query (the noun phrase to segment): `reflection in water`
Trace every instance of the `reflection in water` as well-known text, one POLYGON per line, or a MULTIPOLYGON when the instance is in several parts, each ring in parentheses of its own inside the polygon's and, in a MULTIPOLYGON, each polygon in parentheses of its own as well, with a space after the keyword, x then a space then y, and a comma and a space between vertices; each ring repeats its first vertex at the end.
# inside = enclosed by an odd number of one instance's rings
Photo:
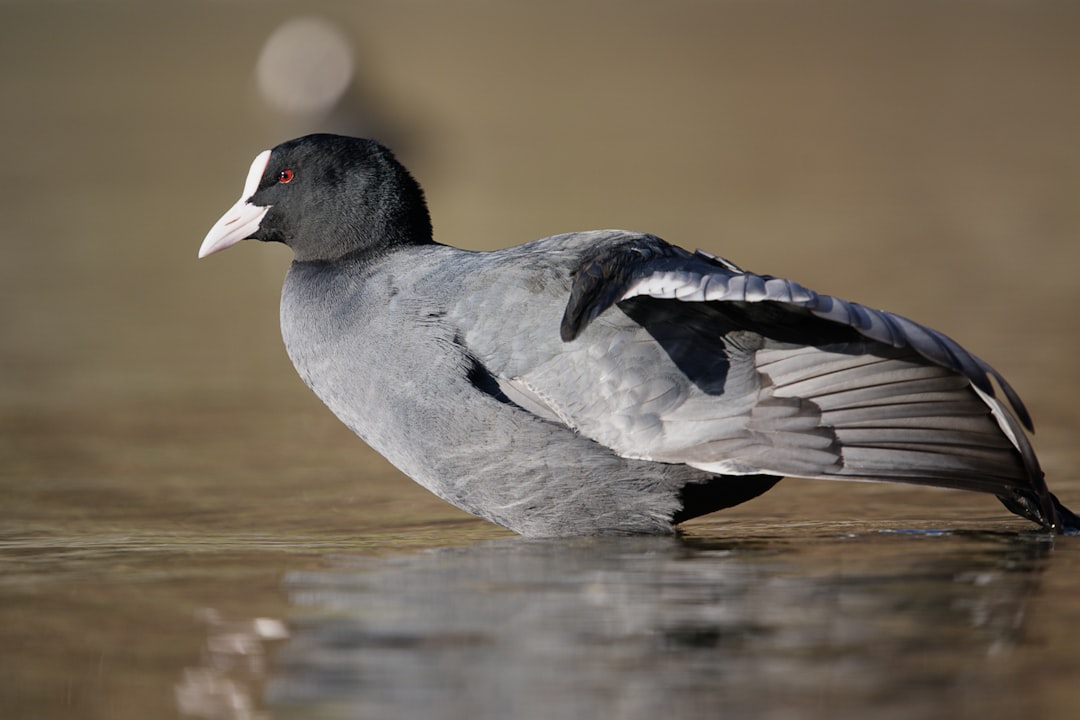
POLYGON ((208 609, 202 612, 208 627, 208 637, 200 667, 186 669, 176 689, 177 707, 182 715, 210 720, 254 720, 265 716, 256 711, 252 690, 260 685, 265 675, 266 645, 268 641, 281 640, 288 637, 288 632, 280 621, 269 618, 259 618, 249 621, 226 621, 215 611, 208 609))
POLYGON ((265 698, 275 717, 616 718, 723 717, 945 717, 1010 707, 1005 658, 1023 638, 1025 603, 1037 586, 1040 561, 1053 545, 1041 536, 875 533, 858 537, 751 541, 651 538, 527 541, 515 538, 387 560, 337 558, 329 570, 289 573, 285 583, 295 609, 290 625, 291 637, 276 656, 265 698))

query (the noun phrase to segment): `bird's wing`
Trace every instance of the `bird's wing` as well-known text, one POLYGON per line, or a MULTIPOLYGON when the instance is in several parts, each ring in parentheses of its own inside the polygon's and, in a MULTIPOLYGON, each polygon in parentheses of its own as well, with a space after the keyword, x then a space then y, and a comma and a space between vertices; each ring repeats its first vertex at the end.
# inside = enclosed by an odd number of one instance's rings
POLYGON ((778 303, 792 310, 801 309, 818 318, 853 329, 870 340, 897 348, 909 348, 933 363, 963 375, 982 391, 993 397, 995 393, 990 377, 998 383, 1016 416, 1027 429, 1033 430, 1032 420, 1017 393, 997 371, 944 334, 898 315, 819 293, 786 279, 746 272, 732 263, 699 250, 691 254, 646 234, 620 243, 600 246, 580 264, 561 326, 563 340, 572 340, 585 326, 613 304, 642 296, 691 302, 778 303))
POLYGON ((621 241, 600 244, 583 259, 576 272, 560 330, 568 351, 510 381, 561 421, 625 456, 686 464, 720 474, 768 473, 807 477, 920 483, 994 493, 1012 510, 1046 525, 1055 525, 1055 509, 1024 427, 1031 428, 1030 417, 1016 393, 994 369, 943 334, 899 316, 817 293, 788 280, 750 273, 704 253, 688 253, 652 236, 627 236, 621 241), (998 384, 1007 402, 998 399, 991 378, 998 384))

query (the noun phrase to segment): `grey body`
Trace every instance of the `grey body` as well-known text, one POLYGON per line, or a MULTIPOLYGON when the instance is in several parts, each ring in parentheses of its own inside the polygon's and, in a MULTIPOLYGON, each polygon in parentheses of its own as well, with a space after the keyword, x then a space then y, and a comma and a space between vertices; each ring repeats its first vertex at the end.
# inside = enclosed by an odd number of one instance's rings
POLYGON ((591 238, 583 233, 493 253, 475 253, 444 246, 405 248, 385 259, 336 264, 293 263, 284 282, 280 322, 287 351, 303 380, 348 427, 403 472, 434 493, 462 509, 529 536, 670 531, 679 489, 688 482, 708 480, 711 474, 679 464, 662 464, 624 458, 565 425, 499 398, 474 383, 478 371, 504 381, 539 373, 561 379, 552 391, 565 401, 604 384, 604 376, 621 363, 610 344, 644 342, 658 372, 675 372, 672 362, 650 342, 642 329, 617 310, 568 346, 559 338, 559 324, 569 291, 572 270, 591 238), (594 361, 579 366, 576 360, 589 355, 594 361))
POLYGON ((671 532, 680 521, 752 499, 786 476, 926 484, 994 494, 1013 512, 1059 532, 1080 532, 1080 520, 1049 492, 1027 434, 1032 422, 1014 390, 990 366, 942 334, 899 316, 817 293, 788 280, 746 272, 727 261, 678 248, 650 235, 616 230, 566 234, 494 252, 470 252, 436 244, 421 188, 386 148, 373 141, 320 134, 288 141, 254 159, 241 199, 214 225, 199 252, 203 257, 247 238, 286 243, 296 254, 282 290, 281 325, 286 348, 301 377, 343 422, 408 476, 456 506, 528 536, 671 532))

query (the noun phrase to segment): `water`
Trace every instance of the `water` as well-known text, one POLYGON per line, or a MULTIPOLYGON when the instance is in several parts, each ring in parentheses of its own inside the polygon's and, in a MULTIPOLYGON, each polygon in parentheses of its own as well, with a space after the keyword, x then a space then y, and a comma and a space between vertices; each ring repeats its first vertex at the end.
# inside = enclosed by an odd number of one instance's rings
POLYGON ((308 717, 314 704, 322 717, 657 717, 804 717, 864 717, 870 707, 877 718, 1037 716, 1047 709, 1026 687, 1035 681, 1027 662, 1043 665, 1031 646, 1045 641, 1026 616, 1038 613, 1051 544, 1044 538, 978 533, 842 534, 802 531, 751 533, 734 541, 710 535, 684 539, 609 539, 562 542, 496 541, 388 561, 365 562, 340 557, 329 570, 286 574, 294 634, 275 656, 277 671, 265 684, 265 694, 284 717, 308 717))
MULTIPOLYGON (((3 718, 580 717, 976 717, 1058 715, 1078 706, 1080 543, 1047 537, 984 497, 944 491, 789 481, 751 504, 688 525, 684 538, 529 542, 459 513, 401 477, 333 420, 295 377, 278 339, 276 301, 288 254, 281 248, 244 246, 196 263, 201 236, 239 192, 250 158, 287 135, 320 128, 274 115, 256 93, 252 70, 262 42, 296 8, 243 2, 154 6, 55 2, 0 4, 3 259, 0 266, 0 708, 3 718)), ((377 128, 425 183, 440 239, 472 248, 497 247, 571 229, 633 226, 838 295, 897 310, 947 331, 1000 369, 1022 393, 1039 427, 1035 442, 1054 491, 1074 509, 1080 502, 1076 379, 1080 168, 1077 9, 1054 3, 937 6, 701 3, 568 3, 506 9, 500 4, 371 2, 345 8, 304 3, 303 12, 323 11, 355 41, 355 87, 333 127, 377 128)))

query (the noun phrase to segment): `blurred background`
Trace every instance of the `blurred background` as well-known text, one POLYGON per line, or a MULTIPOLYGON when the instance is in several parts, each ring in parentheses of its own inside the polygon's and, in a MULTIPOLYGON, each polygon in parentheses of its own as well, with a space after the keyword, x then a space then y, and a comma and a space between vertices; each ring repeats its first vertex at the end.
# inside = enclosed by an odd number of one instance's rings
MULTIPOLYGON (((253 156, 291 136, 325 130, 376 137, 392 147, 426 189, 438 241, 473 249, 496 249, 564 231, 614 227, 649 231, 685 247, 709 250, 757 272, 790 277, 818 290, 898 312, 946 332, 1000 369, 1025 398, 1038 426, 1036 445, 1053 489, 1067 504, 1080 505, 1076 362, 1080 346, 1080 139, 1080 4, 1062 1, 629 1, 366 0, 352 3, 225 0, 177 3, 0 1, 0 238, 0 651, 0 704, 6 717, 156 717, 175 711, 170 687, 202 642, 191 630, 193 610, 207 605, 245 616, 285 614, 288 600, 277 591, 284 568, 320 564, 327 551, 386 553, 504 536, 417 489, 336 423, 297 378, 279 342, 277 299, 289 252, 253 242, 197 263, 195 253, 207 229, 238 196, 253 156)), ((738 523, 979 518, 1013 527, 993 499, 898 488, 853 488, 787 482, 765 498, 709 522, 738 523)), ((1077 700, 1064 683, 1044 697, 1077 700)))

